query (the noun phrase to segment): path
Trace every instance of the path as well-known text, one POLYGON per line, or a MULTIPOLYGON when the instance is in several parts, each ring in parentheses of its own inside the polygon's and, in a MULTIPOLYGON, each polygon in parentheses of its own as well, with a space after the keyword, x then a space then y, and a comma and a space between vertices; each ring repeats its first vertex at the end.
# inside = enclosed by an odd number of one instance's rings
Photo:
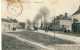
POLYGON ((54 50, 54 48, 50 48, 41 44, 30 41, 23 38, 18 35, 14 34, 6 33, 2 33, 5 35, 7 35, 15 38, 23 42, 27 42, 40 47, 48 50, 54 50))
MULTIPOLYGON (((59 38, 71 41, 75 42, 79 44, 80 44, 80 37, 72 36, 68 35, 60 34, 56 32, 55 31, 55 36, 59 38)), ((43 30, 38 30, 38 32, 42 34, 46 34, 52 36, 54 36, 54 33, 52 32, 45 33, 43 30)), ((36 30, 35 32, 37 32, 36 30)))

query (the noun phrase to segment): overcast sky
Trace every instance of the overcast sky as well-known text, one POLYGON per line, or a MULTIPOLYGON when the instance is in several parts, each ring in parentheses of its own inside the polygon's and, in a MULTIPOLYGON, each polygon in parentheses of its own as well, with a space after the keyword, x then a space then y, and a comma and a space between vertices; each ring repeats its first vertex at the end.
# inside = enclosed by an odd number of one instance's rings
POLYGON ((69 14, 70 15, 72 15, 78 8, 80 4, 80 0, 21 0, 26 2, 24 3, 22 3, 23 9, 22 14, 17 17, 14 17, 7 12, 7 2, 6 4, 5 0, 2 0, 2 18, 6 18, 7 16, 10 17, 15 18, 19 21, 21 22, 25 22, 27 20, 25 19, 30 19, 32 22, 35 16, 38 12, 38 11, 40 8, 45 6, 48 7, 49 11, 50 9, 50 13, 48 17, 49 17, 50 20, 52 17, 54 17, 54 13, 55 11, 55 16, 59 15, 60 14, 64 14, 65 12, 69 14), (33 2, 37 1, 35 2, 42 2, 40 3, 27 3, 28 1, 33 2))

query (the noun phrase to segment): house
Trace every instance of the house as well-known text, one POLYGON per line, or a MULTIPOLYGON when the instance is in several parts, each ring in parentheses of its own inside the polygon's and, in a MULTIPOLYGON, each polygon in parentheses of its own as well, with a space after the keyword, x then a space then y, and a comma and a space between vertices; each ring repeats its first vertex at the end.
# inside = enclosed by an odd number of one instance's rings
POLYGON ((7 19, 2 18, 1 26, 2 28, 1 27, 2 31, 4 31, 10 30, 11 21, 7 19))
POLYGON ((25 29, 26 24, 23 22, 19 22, 19 29, 25 29))
POLYGON ((74 19, 79 20, 76 22, 80 22, 80 5, 78 9, 70 18, 72 18, 72 24, 74 21, 74 19))
POLYGON ((72 18, 72 32, 79 33, 80 33, 80 5, 78 9, 70 18, 72 18))
POLYGON ((11 23, 11 29, 16 28, 16 30, 19 26, 19 22, 15 19, 10 19, 11 23))
POLYGON ((3 18, 2 19, 1 23, 2 31, 6 31, 13 30, 13 28, 16 28, 16 30, 19 26, 19 24, 17 20, 16 19, 12 19, 8 18, 7 19, 3 18))
POLYGON ((71 32, 71 21, 72 19, 68 17, 68 14, 66 12, 65 15, 61 15, 56 17, 52 22, 52 26, 54 29, 55 30, 64 30, 62 29, 66 28, 66 30, 70 30, 71 32))
POLYGON ((71 21, 72 19, 68 17, 66 18, 60 19, 60 29, 62 29, 66 28, 66 30, 70 30, 71 32, 71 21))

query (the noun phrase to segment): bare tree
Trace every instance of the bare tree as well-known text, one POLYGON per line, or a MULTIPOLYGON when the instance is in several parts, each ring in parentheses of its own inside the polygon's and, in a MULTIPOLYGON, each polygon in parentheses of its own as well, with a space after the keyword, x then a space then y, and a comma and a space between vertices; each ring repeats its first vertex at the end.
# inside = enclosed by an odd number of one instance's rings
POLYGON ((33 21, 34 25, 37 23, 38 25, 38 21, 44 19, 44 22, 43 20, 45 26, 45 24, 47 19, 45 18, 48 17, 49 11, 47 7, 43 7, 41 8, 40 8, 38 13, 36 15, 33 21))
POLYGON ((39 13, 41 16, 41 20, 43 18, 44 19, 43 23, 44 21, 43 26, 44 28, 45 26, 47 22, 46 23, 47 19, 47 18, 49 14, 49 9, 46 7, 42 7, 41 9, 40 7, 39 13))
POLYGON ((42 7, 41 9, 40 7, 39 14, 43 17, 47 17, 47 16, 49 13, 49 11, 47 7, 42 7))
POLYGON ((37 14, 36 15, 34 19, 34 21, 38 21, 42 19, 42 18, 46 18, 48 16, 49 12, 48 8, 47 7, 43 7, 39 9, 39 13, 37 14))

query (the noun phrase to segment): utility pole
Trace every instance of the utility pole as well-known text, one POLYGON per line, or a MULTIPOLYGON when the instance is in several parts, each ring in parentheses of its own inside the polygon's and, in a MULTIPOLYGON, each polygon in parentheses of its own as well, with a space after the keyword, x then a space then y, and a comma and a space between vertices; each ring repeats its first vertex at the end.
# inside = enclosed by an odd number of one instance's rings
POLYGON ((55 9, 54 11, 54 39, 55 37, 55 9))
POLYGON ((55 37, 55 18, 54 20, 54 39, 55 37))

